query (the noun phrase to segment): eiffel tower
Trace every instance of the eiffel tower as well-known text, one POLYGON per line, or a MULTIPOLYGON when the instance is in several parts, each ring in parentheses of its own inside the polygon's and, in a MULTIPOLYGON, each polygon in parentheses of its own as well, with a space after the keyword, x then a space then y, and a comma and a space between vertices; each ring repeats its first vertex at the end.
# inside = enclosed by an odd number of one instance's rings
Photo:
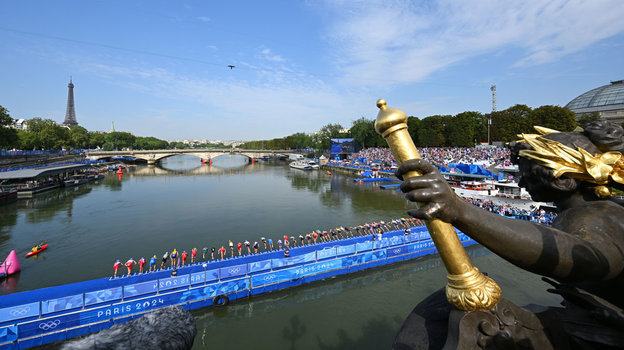
POLYGON ((68 91, 67 106, 65 118, 63 125, 69 127, 76 126, 79 124, 76 120, 73 91, 74 85, 70 76, 70 81, 68 85, 68 91))

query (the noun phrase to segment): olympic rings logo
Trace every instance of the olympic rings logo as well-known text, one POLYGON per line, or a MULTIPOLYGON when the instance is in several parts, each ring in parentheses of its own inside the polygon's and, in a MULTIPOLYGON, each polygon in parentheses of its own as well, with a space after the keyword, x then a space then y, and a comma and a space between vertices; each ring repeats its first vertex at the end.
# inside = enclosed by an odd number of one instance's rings
POLYGON ((41 330, 47 331, 55 328, 60 325, 61 321, 57 319, 57 320, 40 323, 38 328, 43 329, 41 330))
POLYGON ((266 281, 270 281, 276 278, 276 276, 274 275, 268 275, 263 278, 266 281))
POLYGON ((28 306, 26 307, 24 307, 13 309, 8 313, 13 316, 20 316, 25 315, 30 311, 30 307, 28 306))
POLYGON ((240 268, 238 267, 234 268, 229 269, 229 272, 232 274, 238 273, 240 270, 240 268))
POLYGON ((397 248, 398 249, 394 249, 393 251, 396 255, 397 254, 401 252, 401 249, 397 248))

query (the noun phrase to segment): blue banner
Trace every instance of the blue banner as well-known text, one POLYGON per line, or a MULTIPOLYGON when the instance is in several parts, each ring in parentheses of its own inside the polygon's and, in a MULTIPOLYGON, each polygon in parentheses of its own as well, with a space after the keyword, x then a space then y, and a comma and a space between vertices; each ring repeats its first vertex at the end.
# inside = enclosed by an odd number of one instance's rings
POLYGON ((271 263, 273 268, 277 268, 290 266, 310 262, 316 261, 316 252, 311 252, 309 253, 289 258, 275 259, 271 259, 271 263))
POLYGON ((86 307, 87 306, 95 304, 107 302, 123 298, 122 297, 122 287, 117 287, 113 288, 97 291, 85 293, 84 303, 86 307))
POLYGON ((118 303, 111 306, 101 307, 103 308, 89 309, 81 313, 80 314, 80 324, 86 324, 93 323, 147 311, 169 305, 176 305, 184 292, 180 291, 171 293, 158 295, 126 302, 118 303))
POLYGON ((408 253, 408 246, 404 245, 402 246, 392 247, 387 249, 387 257, 391 257, 401 255, 408 253))
POLYGON ((12 320, 35 316, 39 316, 40 306, 40 302, 35 302, 28 304, 20 305, 2 309, 0 309, 0 322, 4 322, 12 320))
POLYGON ((271 260, 262 260, 264 261, 253 262, 248 264, 248 269, 249 273, 259 272, 261 271, 270 270, 271 268, 271 260))
POLYGON ((17 326, 13 325, 12 326, 8 326, 6 327, 0 328, 0 343, 4 343, 16 341, 18 337, 17 334, 17 326))
POLYGON ((189 286, 190 281, 189 276, 190 275, 184 275, 182 276, 174 277, 162 279, 159 280, 159 284, 158 285, 159 291, 167 290, 182 287, 189 286))
POLYGON ((425 241, 411 244, 407 246, 409 251, 412 252, 419 251, 427 249, 435 248, 435 243, 434 245, 433 241, 429 240, 430 241, 425 241))
POLYGON ((42 315, 50 313, 78 308, 83 307, 83 294, 79 294, 81 295, 76 295, 59 298, 41 302, 41 311, 42 315))
POLYGON ((254 276, 251 278, 253 287, 255 287, 292 280, 306 276, 320 273, 336 269, 342 267, 341 259, 334 259, 307 265, 276 271, 270 273, 254 276))
POLYGON ((367 242, 360 243, 356 243, 356 251, 359 252, 370 250, 372 249, 372 243, 371 241, 367 241, 367 242))
POLYGON ((342 264, 344 268, 349 266, 362 264, 377 260, 386 258, 387 254, 386 253, 386 249, 379 250, 370 252, 342 258, 342 264))
POLYGON ((221 268, 219 270, 221 280, 222 279, 245 275, 247 274, 247 264, 239 264, 241 265, 237 265, 221 268))
POLYGON ((196 288, 186 291, 180 301, 183 302, 206 298, 233 293, 241 291, 250 289, 249 278, 242 278, 242 279, 226 281, 210 285, 204 287, 196 288))
POLYGON ((80 312, 75 312, 67 314, 55 316, 18 324, 18 333, 20 338, 24 338, 42 334, 51 332, 55 332, 67 328, 74 327, 80 325, 80 312))
POLYGON ((394 236, 389 239, 389 245, 392 246, 396 245, 404 243, 403 242, 403 236, 394 236))
POLYGON ((214 281, 219 280, 219 270, 217 269, 213 269, 215 270, 210 270, 206 272, 206 282, 214 281))
POLYGON ((158 281, 149 281, 141 283, 130 285, 124 287, 124 298, 128 298, 136 296, 150 293, 154 293, 158 291, 158 281))
POLYGON ((191 285, 195 284, 204 283, 206 282, 206 273, 204 272, 200 272, 198 273, 194 273, 190 275, 190 283, 191 285))
POLYGON ((345 255, 350 254, 354 254, 355 252, 355 244, 352 245, 341 246, 337 246, 336 248, 337 256, 345 255))
POLYGON ((316 259, 319 260, 329 258, 335 258, 336 256, 336 248, 334 247, 330 248, 324 248, 326 249, 316 251, 316 259))

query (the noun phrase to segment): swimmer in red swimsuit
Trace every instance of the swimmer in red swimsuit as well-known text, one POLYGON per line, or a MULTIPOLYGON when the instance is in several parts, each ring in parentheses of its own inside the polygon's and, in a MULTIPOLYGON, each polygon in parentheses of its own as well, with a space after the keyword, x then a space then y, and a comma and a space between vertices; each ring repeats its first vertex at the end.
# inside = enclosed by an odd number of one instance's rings
POLYGON ((113 266, 114 270, 114 278, 116 278, 118 269, 119 268, 121 264, 119 260, 116 260, 116 261, 113 266))
POLYGON ((128 270, 128 272, 127 276, 130 276, 133 265, 136 264, 136 260, 135 262, 131 257, 125 264, 128 270))
POLYGON ((182 266, 184 266, 186 261, 188 257, 188 253, 185 251, 183 251, 182 256, 182 266))
POLYGON ((143 270, 146 263, 145 259, 142 257, 139 261, 140 274, 141 273, 143 273, 143 270))
POLYGON ((220 255, 221 253, 221 257, 222 261, 224 258, 224 254, 225 256, 226 249, 222 246, 219 250, 220 255))
POLYGON ((197 252, 197 248, 193 248, 191 252, 191 263, 195 263, 196 259, 197 252))

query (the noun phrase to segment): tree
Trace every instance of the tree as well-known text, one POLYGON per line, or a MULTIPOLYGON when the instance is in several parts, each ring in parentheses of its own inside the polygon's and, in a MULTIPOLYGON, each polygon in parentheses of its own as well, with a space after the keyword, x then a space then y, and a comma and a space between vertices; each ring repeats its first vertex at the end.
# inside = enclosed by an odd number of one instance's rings
POLYGON ((135 135, 125 132, 113 132, 106 134, 105 138, 107 143, 112 144, 114 149, 132 148, 136 139, 135 135))
POLYGON ((294 148, 299 149, 308 148, 312 146, 311 137, 305 134, 305 133, 300 132, 292 135, 291 136, 291 146, 294 148))
POLYGON ((564 132, 568 132, 574 130, 577 126, 575 114, 567 108, 549 105, 545 105, 532 110, 529 114, 527 118, 528 125, 533 126, 540 126, 549 128, 564 132))
POLYGON ((444 130, 445 132, 445 117, 451 117, 449 116, 434 115, 425 118, 421 120, 421 124, 418 133, 419 146, 428 147, 440 147, 444 145, 445 141, 444 130))
POLYGON ((418 133, 421 126, 421 120, 416 117, 410 115, 407 119, 408 132, 410 135, 415 145, 418 145, 419 143, 418 133))
POLYGON ((583 114, 579 117, 578 118, 577 122, 580 127, 584 127, 585 125, 589 123, 597 120, 601 118, 600 113, 598 112, 593 112, 589 113, 585 113, 583 114))
POLYGON ((513 114, 505 110, 503 111, 499 111, 488 114, 492 118, 491 131, 491 140, 496 141, 509 142, 517 139, 517 134, 522 133, 524 129, 525 122, 519 114, 513 114))
POLYGON ((88 147, 92 149, 98 148, 98 147, 102 148, 106 141, 105 134, 103 133, 89 132, 88 134, 89 142, 88 147))
POLYGON ((0 107, 0 147, 12 147, 18 145, 18 135, 17 131, 11 127, 13 120, 10 116, 8 110, 1 106, 0 107))
POLYGON ((36 148, 49 149, 59 149, 70 146, 70 133, 68 128, 56 124, 53 120, 38 118, 34 118, 27 121, 28 129, 26 133, 20 133, 20 143, 24 149, 36 148))
POLYGON ((381 137, 376 131, 374 125, 374 121, 362 117, 354 121, 350 130, 351 135, 355 141, 359 144, 364 148, 378 146, 384 141, 381 137))
POLYGON ((463 112, 451 118, 450 118, 446 127, 446 146, 469 147, 474 146, 475 138, 475 134, 477 126, 477 120, 482 114, 478 112, 463 112))
POLYGON ((74 126, 70 128, 69 133, 70 145, 75 148, 85 149, 89 147, 89 136, 88 132, 84 127, 78 126, 74 126))
POLYGON ((339 124, 331 124, 331 123, 322 127, 319 131, 315 136, 318 136, 316 142, 318 146, 317 149, 328 150, 331 146, 331 138, 339 138, 345 135, 340 134, 344 128, 339 124))

